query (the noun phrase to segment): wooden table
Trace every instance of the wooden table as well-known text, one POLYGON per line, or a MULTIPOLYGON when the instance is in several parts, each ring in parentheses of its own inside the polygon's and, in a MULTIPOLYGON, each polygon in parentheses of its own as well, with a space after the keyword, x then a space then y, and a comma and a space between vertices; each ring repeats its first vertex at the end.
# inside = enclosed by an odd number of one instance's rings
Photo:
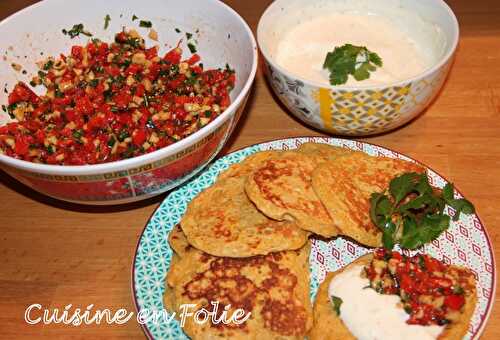
MULTIPOLYGON (((0 195, 2 202, 0 217, 0 336, 8 339, 29 337, 144 338, 139 326, 133 322, 122 325, 98 325, 77 327, 54 325, 27 325, 23 318, 26 307, 36 302, 47 308, 63 308, 68 304, 82 308, 94 303, 94 309, 125 309, 134 311, 131 287, 131 269, 135 247, 139 236, 149 218, 165 195, 125 208, 103 208, 72 205, 47 198, 18 183, 0 171, 0 195)), ((500 202, 500 2, 494 0, 449 0, 461 23, 461 39, 454 67, 441 95, 425 113, 409 124, 388 134, 364 139, 402 152, 429 165, 456 184, 465 195, 473 202, 487 227, 494 246, 496 260, 500 260, 500 218, 497 213, 500 202)), ((277 103, 259 70, 246 111, 228 146, 229 151, 254 143, 284 137, 319 134, 298 122, 277 103)), ((239 1, 233 0, 228 3, 243 16, 254 30, 269 0, 239 1)), ((500 339, 500 302, 497 294, 494 310, 484 333, 483 339, 500 339)), ((36 1, 32 0, 0 1, 0 19, 36 1)))

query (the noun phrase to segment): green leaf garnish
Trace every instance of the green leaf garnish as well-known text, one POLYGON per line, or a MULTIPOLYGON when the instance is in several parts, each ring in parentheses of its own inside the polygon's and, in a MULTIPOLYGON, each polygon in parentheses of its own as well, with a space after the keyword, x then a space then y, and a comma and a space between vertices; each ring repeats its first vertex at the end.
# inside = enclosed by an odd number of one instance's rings
POLYGON ((387 216, 392 215, 393 207, 388 196, 380 193, 372 193, 370 200, 371 204, 370 211, 371 220, 380 228, 383 229, 387 222, 387 216))
POLYGON ((138 19, 140 19, 134 14, 133 13, 132 20, 133 21, 134 21, 138 19))
POLYGON ((446 203, 453 208, 456 212, 453 218, 454 221, 458 220, 460 213, 471 214, 475 212, 475 209, 471 202, 465 199, 455 199, 453 193, 454 191, 453 184, 447 183, 443 189, 443 196, 446 203))
POLYGON ((109 23, 111 20, 111 18, 109 14, 108 13, 105 17, 104 22, 104 29, 107 29, 109 27, 109 23))
POLYGON ((338 316, 340 315, 340 306, 341 306, 343 302, 341 298, 340 298, 336 296, 332 295, 330 296, 334 311, 335 311, 338 316))
POLYGON ((387 249, 392 249, 398 242, 402 248, 415 249, 435 239, 450 226, 450 216, 444 214, 444 209, 447 204, 456 210, 455 219, 459 218, 460 213, 470 214, 474 212, 474 206, 468 201, 464 199, 455 199, 453 193, 453 184, 447 184, 441 192, 432 189, 425 174, 411 173, 405 173, 392 179, 389 185, 388 192, 372 193, 370 199, 370 217, 373 223, 381 230, 383 246, 387 249))
POLYGON ((375 71, 377 67, 381 67, 383 65, 382 60, 378 54, 370 51, 365 47, 352 45, 353 44, 346 44, 340 47, 335 47, 334 52, 328 52, 323 65, 323 68, 329 70, 330 74, 330 83, 333 85, 338 85, 345 84, 348 80, 349 75, 352 75, 355 79, 359 81, 367 79, 370 77, 370 72, 375 71))
POLYGON ((415 173, 407 173, 395 178, 390 182, 389 189, 390 193, 394 199, 396 204, 398 203, 411 192, 413 191, 420 178, 419 174, 415 173))

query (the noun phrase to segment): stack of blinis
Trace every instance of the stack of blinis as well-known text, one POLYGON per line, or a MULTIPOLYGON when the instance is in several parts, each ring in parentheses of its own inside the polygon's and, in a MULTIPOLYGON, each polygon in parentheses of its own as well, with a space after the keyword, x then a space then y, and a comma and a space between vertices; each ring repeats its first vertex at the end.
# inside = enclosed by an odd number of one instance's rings
MULTIPOLYGON (((329 275, 321 287, 313 311, 309 291, 310 282, 309 271, 310 236, 329 238, 344 236, 370 247, 382 246, 382 233, 370 220, 370 194, 384 191, 394 177, 407 172, 425 173, 425 168, 417 164, 398 159, 370 156, 364 153, 325 144, 307 143, 292 151, 265 151, 254 154, 220 174, 214 184, 204 190, 191 201, 179 225, 170 233, 169 241, 174 253, 166 281, 165 305, 168 311, 179 313, 181 304, 194 304, 199 308, 210 309, 213 301, 217 301, 221 310, 225 308, 230 312, 239 308, 252 315, 242 324, 199 324, 188 318, 183 329, 192 339, 304 339, 307 335, 311 339, 341 339, 348 335, 355 338, 331 305, 327 288, 334 275, 329 275)), ((468 324, 468 313, 463 323, 468 324)), ((475 301, 466 302, 473 307, 475 301)), ((475 291, 471 290, 470 295, 475 297, 475 291)))

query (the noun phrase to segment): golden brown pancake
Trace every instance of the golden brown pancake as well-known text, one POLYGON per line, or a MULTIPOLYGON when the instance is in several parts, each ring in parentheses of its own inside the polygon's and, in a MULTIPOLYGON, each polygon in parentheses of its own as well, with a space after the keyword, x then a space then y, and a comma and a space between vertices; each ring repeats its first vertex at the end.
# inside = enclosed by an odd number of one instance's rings
POLYGON ((181 257, 192 247, 188 242, 186 237, 182 230, 180 224, 178 224, 170 231, 168 239, 170 246, 175 253, 176 254, 181 257))
POLYGON ((213 312, 212 302, 219 301, 219 313, 230 304, 229 317, 238 308, 251 313, 250 318, 243 324, 212 324, 210 320, 203 324, 195 323, 192 317, 187 318, 183 329, 186 334, 194 339, 303 339, 312 325, 312 310, 309 295, 309 266, 308 261, 310 246, 308 244, 299 250, 274 253, 263 256, 244 258, 215 257, 202 252, 193 247, 188 247, 186 239, 182 237, 182 232, 178 229, 174 240, 170 237, 172 248, 182 250, 182 255, 174 254, 169 273, 167 275, 164 302, 169 312, 176 312, 178 317, 181 304, 197 304, 192 313, 203 308, 213 312))
POLYGON ((231 167, 211 186, 206 189, 191 201, 181 221, 181 226, 190 244, 202 251, 215 256, 240 257, 247 257, 257 255, 265 255, 272 252, 297 249, 302 247, 307 241, 308 233, 297 226, 294 222, 272 220, 260 212, 248 198, 244 190, 245 181, 253 166, 260 158, 265 157, 266 153, 260 153, 240 164, 231 167))
POLYGON ((375 192, 381 192, 387 189, 390 181, 396 176, 406 172, 412 172, 425 173, 425 168, 417 164, 402 160, 383 157, 373 157, 363 153, 356 153, 351 155, 340 157, 336 161, 324 163, 317 167, 312 176, 312 187, 319 198, 323 203, 341 234, 348 236, 365 245, 374 247, 382 245, 381 239, 382 233, 372 222, 369 215, 371 194, 375 192))
MULTIPOLYGON (((349 330, 334 310, 328 292, 329 285, 332 279, 344 271, 353 266, 362 265, 364 266, 369 264, 373 258, 372 254, 368 254, 361 257, 347 266, 335 272, 328 273, 325 279, 319 288, 314 305, 314 324, 309 335, 309 340, 352 340, 356 339, 349 330)), ((450 339, 448 340, 462 339, 467 332, 471 318, 473 314, 477 300, 476 288, 474 283, 466 294, 466 302, 463 311, 461 312, 459 320, 448 325, 441 333, 438 339, 450 339)))
POLYGON ((217 180, 225 179, 231 177, 240 177, 247 176, 258 166, 264 161, 269 158, 276 157, 283 153, 282 151, 272 150, 265 151, 261 151, 253 154, 244 159, 242 162, 233 164, 227 169, 219 174, 217 180))
POLYGON ((309 142, 301 145, 296 150, 297 152, 305 154, 313 158, 318 164, 330 161, 333 161, 340 157, 352 154, 358 152, 347 148, 339 147, 323 143, 317 143, 309 142))
POLYGON ((291 151, 278 154, 268 158, 256 167, 246 182, 245 191, 250 199, 264 214, 273 219, 295 221, 300 228, 327 237, 337 235, 338 231, 323 204, 318 198, 311 185, 311 176, 316 164, 312 157, 296 152, 291 151))

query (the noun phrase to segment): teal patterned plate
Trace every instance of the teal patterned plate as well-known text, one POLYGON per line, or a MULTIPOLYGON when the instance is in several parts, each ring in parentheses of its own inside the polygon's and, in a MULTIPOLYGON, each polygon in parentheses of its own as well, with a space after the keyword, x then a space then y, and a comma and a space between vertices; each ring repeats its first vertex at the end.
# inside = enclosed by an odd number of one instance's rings
MULTIPOLYGON (((165 289, 164 279, 169 268, 172 252, 167 241, 168 233, 180 220, 189 202, 200 192, 214 182, 218 174, 232 164, 237 163, 255 152, 272 149, 283 150, 294 149, 306 142, 327 143, 333 145, 366 152, 371 155, 405 159, 411 161, 415 161, 403 155, 376 145, 355 141, 324 137, 299 137, 272 141, 247 147, 220 158, 199 175, 181 187, 170 193, 157 209, 146 226, 138 242, 133 267, 133 292, 135 304, 138 312, 158 313, 164 309, 163 296, 165 289)), ((470 268, 476 277, 478 286, 478 302, 465 339, 477 339, 481 333, 491 312, 495 292, 496 271, 491 243, 484 226, 477 215, 462 215, 458 221, 452 223, 449 229, 436 240, 424 246, 419 252, 427 253, 445 262, 470 268)), ((310 257, 311 285, 310 295, 313 300, 317 289, 327 273, 343 267, 370 250, 339 237, 328 242, 313 240, 310 257)), ((147 337, 153 339, 188 339, 176 320, 167 320, 160 318, 151 318, 142 325, 147 337)), ((427 169, 431 185, 442 187, 448 182, 436 172, 427 169)), ((447 213, 453 216, 454 210, 447 206, 447 213)), ((455 192, 456 197, 463 197, 459 192, 455 192)))

